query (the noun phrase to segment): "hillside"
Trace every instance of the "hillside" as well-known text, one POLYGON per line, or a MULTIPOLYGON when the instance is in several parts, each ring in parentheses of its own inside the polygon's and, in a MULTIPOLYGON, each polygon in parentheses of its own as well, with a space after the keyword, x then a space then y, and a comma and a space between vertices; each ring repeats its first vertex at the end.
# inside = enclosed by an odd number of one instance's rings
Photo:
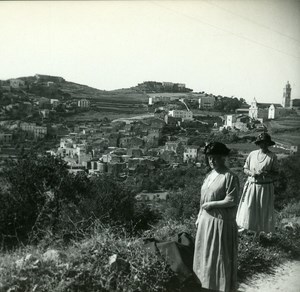
MULTIPOLYGON (((0 80, 0 106, 15 106, 24 107, 23 102, 31 102, 32 106, 43 98, 56 99, 62 104, 68 108, 76 107, 78 99, 86 99, 90 101, 90 109, 96 110, 97 113, 130 114, 132 113, 137 114, 146 112, 148 99, 147 95, 133 88, 115 90, 111 91, 102 90, 68 81, 61 77, 36 74, 35 76, 21 77, 16 79, 0 80)), ((85 114, 90 110, 86 107, 85 114)), ((77 116, 78 112, 74 115, 77 116)))

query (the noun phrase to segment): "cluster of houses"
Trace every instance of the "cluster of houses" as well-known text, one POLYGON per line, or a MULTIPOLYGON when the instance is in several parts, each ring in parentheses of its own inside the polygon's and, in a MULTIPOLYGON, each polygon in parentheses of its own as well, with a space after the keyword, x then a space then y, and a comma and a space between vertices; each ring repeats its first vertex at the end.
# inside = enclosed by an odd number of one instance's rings
POLYGON ((169 93, 164 92, 160 93, 149 93, 148 96, 148 104, 151 106, 155 104, 162 103, 166 104, 167 103, 172 103, 172 102, 185 100, 186 101, 190 104, 195 105, 195 107, 204 110, 209 110, 214 108, 216 100, 215 96, 204 93, 195 93, 191 92, 187 93, 181 92, 183 93, 169 93))
POLYGON ((37 140, 43 138, 47 135, 48 129, 46 126, 42 126, 38 125, 35 123, 29 123, 20 121, 10 122, 3 121, 1 122, 0 123, 0 127, 1 127, 3 131, 0 135, 0 141, 6 143, 14 142, 13 141, 13 132, 19 129, 25 132, 30 133, 31 133, 33 138, 37 140))
MULTIPOLYGON (((163 127, 167 124, 165 120, 156 116, 138 120, 116 121, 105 124, 88 124, 75 127, 73 132, 61 138, 59 148, 48 151, 48 153, 62 157, 68 164, 71 172, 75 172, 87 170, 90 173, 110 173, 121 176, 142 170, 149 171, 157 167, 161 162, 176 165, 179 163, 197 163, 200 159, 200 147, 192 145, 187 145, 187 138, 179 138, 175 141, 168 141, 161 143, 163 127)), ((180 121, 185 120, 181 117, 174 120, 180 121)))
POLYGON ((46 97, 32 92, 32 89, 36 87, 43 87, 45 92, 52 93, 59 92, 58 88, 65 80, 61 77, 37 74, 33 77, 28 77, 4 80, 0 80, 0 90, 3 99, 6 99, 5 103, 0 104, 0 114, 10 117, 17 116, 21 111, 25 116, 29 117, 38 112, 42 118, 48 118, 51 112, 55 112, 60 104, 64 108, 65 112, 72 112, 76 108, 90 108, 90 101, 84 98, 74 100, 70 99, 66 100, 62 91, 59 98, 55 97, 55 93, 52 97, 46 97))
POLYGON ((187 86, 183 83, 164 82, 150 81, 144 81, 143 83, 139 83, 137 86, 138 89, 143 91, 144 92, 148 93, 155 92, 174 92, 172 93, 181 92, 190 92, 193 90, 185 87, 187 86))

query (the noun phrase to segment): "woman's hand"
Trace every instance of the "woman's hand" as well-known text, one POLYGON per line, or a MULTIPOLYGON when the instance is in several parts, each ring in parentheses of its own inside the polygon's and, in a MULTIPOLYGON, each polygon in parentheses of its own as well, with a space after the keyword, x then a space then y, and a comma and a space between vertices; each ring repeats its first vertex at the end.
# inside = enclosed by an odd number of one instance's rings
POLYGON ((207 202, 203 204, 202 207, 204 210, 208 211, 212 209, 213 207, 214 209, 214 203, 212 202, 207 202))

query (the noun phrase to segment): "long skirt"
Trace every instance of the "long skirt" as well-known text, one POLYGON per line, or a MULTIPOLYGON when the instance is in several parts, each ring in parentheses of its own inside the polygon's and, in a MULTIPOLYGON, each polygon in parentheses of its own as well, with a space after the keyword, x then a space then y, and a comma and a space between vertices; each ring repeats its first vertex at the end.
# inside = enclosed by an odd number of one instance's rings
POLYGON ((212 216, 205 211, 203 211, 199 219, 198 227, 196 237, 193 270, 201 282, 203 288, 215 291, 229 292, 236 291, 237 277, 237 226, 235 220, 224 220, 212 216))
POLYGON ((257 232, 263 231, 268 233, 274 231, 274 188, 273 183, 267 184, 257 184, 249 182, 246 182, 241 199, 239 205, 236 219, 237 225, 243 228, 257 232))

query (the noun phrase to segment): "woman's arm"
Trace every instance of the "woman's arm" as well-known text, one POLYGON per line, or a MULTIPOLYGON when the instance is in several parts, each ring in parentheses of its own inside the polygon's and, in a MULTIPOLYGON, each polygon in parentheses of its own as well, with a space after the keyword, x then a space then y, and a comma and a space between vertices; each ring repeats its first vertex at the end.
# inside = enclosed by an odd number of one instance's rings
POLYGON ((244 168, 244 173, 248 176, 255 177, 257 174, 250 170, 251 169, 244 168))
POLYGON ((215 208, 227 208, 235 206, 237 203, 238 196, 239 190, 239 183, 238 179, 235 175, 229 174, 227 178, 226 179, 225 187, 226 191, 226 195, 224 199, 223 200, 217 201, 207 202, 202 205, 203 210, 209 210, 215 208))
POLYGON ((215 208, 227 208, 235 206, 236 204, 235 200, 226 197, 222 200, 218 201, 207 202, 202 205, 202 208, 205 210, 209 210, 215 208))
POLYGON ((250 153, 247 158, 245 162, 243 170, 244 172, 247 176, 255 177, 258 175, 255 172, 250 170, 250 157, 251 153, 250 153))

